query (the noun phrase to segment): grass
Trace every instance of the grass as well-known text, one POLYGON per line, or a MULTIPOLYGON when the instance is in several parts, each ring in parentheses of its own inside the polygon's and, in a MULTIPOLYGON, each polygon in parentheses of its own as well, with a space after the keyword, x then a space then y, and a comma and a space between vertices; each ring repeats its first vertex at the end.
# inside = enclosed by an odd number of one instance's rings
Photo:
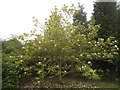
POLYGON ((88 82, 95 86, 101 88, 118 88, 118 83, 114 81, 115 82, 109 81, 99 81, 101 80, 97 81, 91 81, 93 80, 90 81, 88 82))
MULTIPOLYGON (((63 77, 61 82, 57 79, 53 78, 55 79, 45 79, 44 82, 44 88, 112 88, 110 89, 114 88, 118 88, 118 83, 116 82, 108 81, 94 80, 89 80, 85 79, 77 78, 63 77)), ((20 87, 25 88, 40 88, 40 85, 37 80, 33 79, 28 83, 24 84, 20 87)))

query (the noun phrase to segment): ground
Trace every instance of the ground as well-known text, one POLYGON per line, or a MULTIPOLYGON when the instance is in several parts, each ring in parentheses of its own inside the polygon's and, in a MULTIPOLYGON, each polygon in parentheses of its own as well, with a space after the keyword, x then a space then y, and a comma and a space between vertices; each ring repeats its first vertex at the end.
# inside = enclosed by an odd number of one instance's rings
MULTIPOLYGON (((44 79, 44 83, 43 84, 44 88, 118 88, 118 83, 114 81, 110 81, 96 80, 91 80, 78 78, 74 78, 70 77, 72 78, 68 77, 63 77, 61 83, 59 80, 55 79, 44 79)), ((27 83, 22 84, 21 87, 24 88, 40 88, 41 86, 38 82, 37 80, 33 79, 27 83)))

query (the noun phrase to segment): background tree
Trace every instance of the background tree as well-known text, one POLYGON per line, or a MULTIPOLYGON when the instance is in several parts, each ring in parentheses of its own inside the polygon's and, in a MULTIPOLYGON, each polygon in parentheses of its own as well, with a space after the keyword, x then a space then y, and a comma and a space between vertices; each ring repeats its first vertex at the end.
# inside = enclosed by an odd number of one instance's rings
POLYGON ((110 36, 116 36, 117 32, 117 22, 118 24, 117 19, 117 8, 116 10, 117 7, 116 2, 99 2, 99 0, 95 2, 94 7, 94 11, 93 15, 95 20, 95 24, 98 24, 96 25, 100 24, 101 26, 101 28, 98 32, 99 37, 98 35, 98 37, 106 38, 110 36))
POLYGON ((84 13, 84 8, 82 4, 81 6, 79 2, 78 5, 78 11, 77 9, 73 16, 73 25, 77 25, 78 21, 79 22, 86 27, 88 26, 87 16, 86 18, 87 13, 85 11, 84 13))
MULTIPOLYGON (((117 5, 116 1, 112 0, 115 2, 101 2, 101 0, 99 0, 95 2, 94 7, 94 11, 93 16, 95 20, 95 24, 99 24, 101 27, 101 28, 98 32, 98 38, 101 37, 105 39, 109 37, 110 36, 114 36, 116 39, 118 43, 117 42, 117 46, 119 42, 118 39, 118 16, 117 9, 117 5)), ((112 75, 111 79, 112 78, 115 79, 116 77, 116 75, 112 73, 116 73, 116 71, 118 64, 117 66, 118 58, 118 57, 114 58, 113 57, 112 62, 113 62, 115 63, 111 63, 106 60, 103 60, 102 65, 106 65, 107 66, 103 69, 106 73, 106 69, 110 69, 109 70, 112 75)), ((98 62, 93 62, 96 64, 94 65, 98 65, 99 66, 100 64, 98 62)), ((99 68, 98 66, 97 68, 99 68)), ((108 75, 110 75, 109 73, 108 75)))

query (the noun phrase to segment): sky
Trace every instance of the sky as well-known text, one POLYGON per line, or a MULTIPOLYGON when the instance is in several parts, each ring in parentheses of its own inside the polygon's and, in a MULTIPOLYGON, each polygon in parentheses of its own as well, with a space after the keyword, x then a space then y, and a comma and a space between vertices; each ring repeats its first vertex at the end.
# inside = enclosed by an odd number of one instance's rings
POLYGON ((89 20, 91 16, 91 14, 93 11, 93 2, 96 0, 0 0, 0 14, 1 12, 0 17, 0 38, 5 39, 11 36, 11 34, 18 35, 23 33, 27 33, 34 29, 34 23, 31 21, 33 20, 32 17, 34 16, 41 22, 39 23, 44 23, 45 19, 49 17, 50 13, 50 12, 55 5, 59 8, 60 8, 65 4, 69 6, 73 4, 75 4, 77 7, 78 1, 81 4, 83 4, 85 8, 84 9, 85 12, 87 12, 87 19, 89 20))

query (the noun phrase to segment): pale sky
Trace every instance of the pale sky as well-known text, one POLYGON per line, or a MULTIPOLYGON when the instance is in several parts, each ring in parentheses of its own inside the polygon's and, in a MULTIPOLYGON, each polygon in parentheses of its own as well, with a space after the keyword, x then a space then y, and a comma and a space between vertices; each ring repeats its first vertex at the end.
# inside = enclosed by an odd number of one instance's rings
POLYGON ((65 4, 69 6, 73 4, 75 4, 77 7, 78 2, 84 5, 85 9, 84 9, 87 13, 88 18, 89 20, 93 9, 93 1, 96 1, 94 0, 0 0, 0 38, 7 38, 11 36, 11 34, 19 35, 20 34, 26 32, 30 32, 34 27, 33 28, 34 23, 31 21, 33 20, 32 18, 33 16, 37 17, 40 22, 43 23, 45 20, 46 17, 47 19, 50 14, 51 9, 54 8, 55 5, 60 8, 61 6, 62 8, 63 4, 65 4))

